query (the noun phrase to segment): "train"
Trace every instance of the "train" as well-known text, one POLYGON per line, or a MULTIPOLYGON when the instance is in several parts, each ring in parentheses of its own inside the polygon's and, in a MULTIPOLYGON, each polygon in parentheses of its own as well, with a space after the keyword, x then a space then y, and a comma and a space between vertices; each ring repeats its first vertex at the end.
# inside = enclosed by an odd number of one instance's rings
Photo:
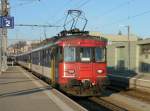
POLYGON ((98 36, 91 36, 88 31, 75 31, 71 30, 73 31, 63 31, 57 36, 52 37, 47 44, 44 45, 34 49, 31 51, 24 53, 16 55, 16 62, 20 65, 31 71, 36 73, 39 77, 44 77, 46 81, 50 81, 49 82, 52 86, 57 88, 63 91, 68 94, 70 94, 74 96, 78 96, 82 97, 87 96, 92 96, 101 95, 101 94, 108 82, 107 75, 107 71, 106 66, 107 68, 106 57, 106 49, 107 41, 105 38, 98 36))

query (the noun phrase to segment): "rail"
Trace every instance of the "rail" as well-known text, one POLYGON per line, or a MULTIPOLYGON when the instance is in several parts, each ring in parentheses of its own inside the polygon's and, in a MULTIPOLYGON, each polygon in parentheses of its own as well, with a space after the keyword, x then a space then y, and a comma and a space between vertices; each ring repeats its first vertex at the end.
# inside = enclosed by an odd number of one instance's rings
POLYGON ((99 97, 92 97, 88 99, 96 103, 97 104, 98 104, 107 108, 108 109, 112 111, 129 111, 126 109, 118 106, 103 99, 99 97))

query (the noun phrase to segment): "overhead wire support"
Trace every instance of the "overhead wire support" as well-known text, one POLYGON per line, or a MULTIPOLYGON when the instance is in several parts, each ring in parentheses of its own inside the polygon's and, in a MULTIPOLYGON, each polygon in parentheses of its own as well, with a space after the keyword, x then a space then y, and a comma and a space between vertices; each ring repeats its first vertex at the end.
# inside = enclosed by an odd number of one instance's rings
POLYGON ((63 27, 61 26, 49 25, 43 25, 31 24, 15 24, 15 26, 19 26, 28 27, 63 27))

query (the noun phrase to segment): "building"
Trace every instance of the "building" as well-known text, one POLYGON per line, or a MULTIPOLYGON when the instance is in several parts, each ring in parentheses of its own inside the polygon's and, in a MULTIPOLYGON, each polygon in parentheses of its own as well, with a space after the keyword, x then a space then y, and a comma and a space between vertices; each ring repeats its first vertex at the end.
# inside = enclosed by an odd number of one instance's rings
POLYGON ((134 36, 130 36, 130 38, 126 37, 128 36, 112 35, 102 35, 108 39, 107 54, 108 71, 112 73, 113 72, 120 72, 118 73, 123 72, 136 72, 138 69, 136 56, 137 50, 136 44, 138 40, 138 38, 134 36))
POLYGON ((136 36, 132 35, 128 38, 128 36, 122 35, 103 34, 93 32, 91 33, 90 34, 90 35, 99 36, 101 36, 107 39, 108 39, 107 54, 107 60, 108 72, 111 73, 122 73, 131 71, 133 72, 137 72, 138 70, 138 64, 137 64, 138 62, 136 58, 137 58, 137 46, 136 48, 137 41, 140 39, 136 36))
POLYGON ((139 71, 139 72, 148 73, 150 73, 150 38, 148 39, 146 39, 138 42, 137 44, 138 50, 139 48, 138 57, 138 61, 139 65, 138 63, 139 71))
POLYGON ((26 52, 30 51, 34 48, 38 46, 40 43, 40 41, 31 41, 33 42, 29 41, 20 41, 14 44, 9 47, 8 48, 8 55, 14 55, 26 52))

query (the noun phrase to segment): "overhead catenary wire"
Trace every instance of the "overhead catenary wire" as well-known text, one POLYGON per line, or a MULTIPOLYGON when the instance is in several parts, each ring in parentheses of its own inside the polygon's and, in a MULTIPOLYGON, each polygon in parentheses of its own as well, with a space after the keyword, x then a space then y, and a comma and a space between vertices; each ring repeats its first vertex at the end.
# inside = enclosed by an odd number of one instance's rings
MULTIPOLYGON (((57 24, 66 19, 65 18, 64 14, 63 13, 62 17, 55 21, 54 22, 53 24, 57 24)), ((66 2, 61 8, 66 8, 65 10, 67 10, 66 5, 67 7, 71 2, 72 4, 72 0, 70 0, 66 2), (70 2, 69 3, 69 1, 70 1, 70 2)), ((60 9, 60 7, 59 7, 56 12, 59 12, 54 14, 56 15, 51 16, 54 18, 61 12, 59 11, 64 9, 60 9)), ((81 1, 78 3, 79 4, 81 1)))
POLYGON ((123 6, 127 6, 128 5, 132 2, 136 0, 127 0, 129 1, 122 2, 119 4, 118 4, 114 7, 109 9, 103 13, 102 14, 101 16, 104 17, 104 16, 109 14, 123 7, 123 6))
POLYGON ((28 27, 61 27, 63 26, 50 25, 43 25, 31 24, 15 24, 15 26, 21 27, 19 26, 28 27))
POLYGON ((52 15, 52 18, 56 18, 56 16, 60 14, 60 10, 63 10, 63 8, 66 8, 66 6, 68 6, 71 2, 68 1, 71 1, 71 0, 69 0, 65 3, 63 5, 56 9, 54 12, 58 12, 53 15, 52 15), (69 3, 68 3, 69 2, 69 3))
POLYGON ((12 9, 15 9, 13 8, 24 6, 32 4, 38 1, 39 2, 41 1, 39 0, 22 0, 21 3, 18 3, 13 6, 9 7, 12 9), (23 1, 23 2, 22 3, 22 1, 23 1))
POLYGON ((103 25, 102 27, 109 26, 115 24, 119 22, 123 22, 129 20, 142 16, 147 14, 150 13, 150 10, 146 10, 146 11, 133 15, 119 20, 113 22, 108 24, 103 25))
MULTIPOLYGON (((83 0, 79 2, 76 4, 76 5, 75 9, 79 9, 86 5, 87 4, 91 1, 93 0, 85 0, 83 3, 83 0)), ((56 24, 57 22, 57 24, 64 20, 65 20, 65 16, 62 17, 53 23, 56 24)), ((74 19, 70 20, 71 23, 72 20, 74 19)))
POLYGON ((40 39, 29 39, 23 38, 25 39, 8 39, 8 41, 40 41, 40 39))
MULTIPOLYGON (((103 15, 106 15, 113 12, 114 11, 122 7, 127 5, 132 2, 136 0, 129 0, 125 2, 123 2, 119 4, 115 7, 110 9, 103 13, 103 15)), ((83 2, 79 2, 79 6, 76 7, 76 9, 79 9, 83 7, 87 4, 93 0, 87 0, 83 2)), ((55 23, 57 23, 65 19, 65 17, 62 17, 62 18, 56 21, 55 23)))
MULTIPOLYGON (((107 15, 112 13, 113 12, 117 11, 121 8, 128 5, 129 7, 130 3, 131 3, 137 0, 128 0, 124 2, 122 2, 111 8, 107 10, 103 13, 101 15, 101 19, 105 17, 107 15)), ((103 24, 101 24, 102 26, 100 27, 104 27, 108 25, 112 25, 118 22, 126 20, 127 18, 123 19, 120 19, 111 23, 107 23, 103 25, 103 24)), ((128 13, 128 19, 130 17, 128 13)), ((128 9, 129 9, 129 8, 128 7, 128 9)), ((129 13, 129 10, 128 11, 129 13)))
POLYGON ((83 7, 88 4, 88 3, 92 1, 93 0, 87 0, 85 1, 78 6, 77 9, 79 9, 83 7))

